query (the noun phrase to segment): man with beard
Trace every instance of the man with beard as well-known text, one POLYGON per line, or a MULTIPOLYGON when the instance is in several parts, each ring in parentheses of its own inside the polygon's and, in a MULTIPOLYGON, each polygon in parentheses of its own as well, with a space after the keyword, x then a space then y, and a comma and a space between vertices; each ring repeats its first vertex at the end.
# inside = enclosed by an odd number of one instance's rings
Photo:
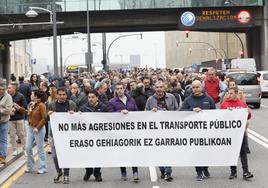
MULTIPOLYGON (((70 114, 74 113, 77 109, 77 108, 76 104, 72 101, 71 100, 67 100, 67 90, 64 88, 58 88, 57 93, 57 100, 50 103, 49 102, 48 109, 48 113, 49 117, 53 112, 69 112, 70 114)), ((53 136, 51 133, 51 145, 52 155, 55 167, 57 172, 57 176, 54 179, 54 183, 58 183, 62 182, 64 184, 69 184, 69 168, 60 169, 59 167, 58 160, 56 152, 56 149, 54 143, 53 136), (63 181, 62 179, 63 177, 63 181)))
MULTIPOLYGON (((164 83, 161 81, 157 81, 155 84, 155 93, 153 96, 149 97, 146 103, 145 110, 148 111, 150 110, 155 112, 160 111, 177 111, 179 108, 177 102, 175 98, 172 94, 168 93, 165 92, 164 83)), ((172 168, 169 166, 164 166, 160 167, 159 166, 161 174, 160 178, 165 180, 168 181, 172 181, 173 179, 171 175, 172 171, 172 168)))
MULTIPOLYGON (((97 91, 93 90, 88 92, 88 102, 82 106, 79 110, 81 112, 107 112, 107 106, 103 103, 99 101, 99 95, 97 91)), ((86 172, 83 179, 85 180, 83 181, 88 181, 91 175, 93 174, 95 177, 95 181, 100 182, 102 181, 101 172, 101 168, 86 168, 86 172)))

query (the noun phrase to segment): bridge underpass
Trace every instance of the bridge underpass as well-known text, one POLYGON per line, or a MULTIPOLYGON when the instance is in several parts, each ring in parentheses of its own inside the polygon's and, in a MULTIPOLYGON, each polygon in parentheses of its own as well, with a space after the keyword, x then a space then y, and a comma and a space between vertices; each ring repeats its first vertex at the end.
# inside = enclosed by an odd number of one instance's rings
MULTIPOLYGON (((262 38, 264 36, 263 7, 236 7, 184 8, 148 9, 126 10, 91 11, 90 12, 90 30, 92 33, 115 32, 152 31, 186 30, 194 31, 215 32, 237 32, 246 33, 247 39, 247 46, 248 56, 255 58, 259 69, 263 67, 261 57, 264 52, 263 46, 264 46, 262 38), (187 11, 193 12, 195 14, 201 16, 204 11, 220 11, 223 10, 228 11, 235 17, 242 10, 248 10, 251 14, 251 21, 246 24, 241 24, 234 20, 228 21, 208 23, 208 22, 199 23, 191 27, 186 27, 180 23, 180 18, 183 13, 187 11)), ((49 14, 44 13, 40 13, 38 17, 34 18, 28 18, 23 14, 1 15, 0 18, 0 26, 4 24, 16 24, 12 27, 0 27, 0 40, 5 47, 0 52, 0 76, 7 78, 10 73, 8 68, 9 66, 9 41, 52 36, 52 25, 40 25, 20 26, 19 23, 29 23, 48 22, 49 18, 49 14)), ((86 33, 87 28, 86 23, 86 11, 80 11, 76 12, 57 12, 57 21, 62 21, 65 23, 58 25, 58 35, 72 34, 75 32, 81 32, 86 33)))

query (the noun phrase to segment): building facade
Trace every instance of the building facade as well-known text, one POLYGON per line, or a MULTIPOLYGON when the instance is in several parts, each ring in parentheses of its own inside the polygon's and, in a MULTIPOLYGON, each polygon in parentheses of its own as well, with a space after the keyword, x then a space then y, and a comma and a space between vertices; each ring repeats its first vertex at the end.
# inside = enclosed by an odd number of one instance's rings
POLYGON ((10 42, 11 47, 10 48, 10 73, 15 75, 16 77, 19 76, 28 76, 32 72, 31 68, 32 50, 32 44, 31 40, 21 40, 19 41, 14 41, 10 42))
POLYGON ((241 52, 243 48, 240 41, 238 37, 242 40, 245 52, 244 51, 244 56, 247 57, 246 44, 246 38, 245 34, 240 34, 239 33, 237 37, 234 33, 227 33, 205 32, 189 32, 187 37, 185 31, 173 31, 165 33, 166 53, 166 68, 177 68, 188 67, 194 64, 200 64, 204 61, 209 61, 219 59, 225 59, 240 58, 241 52))

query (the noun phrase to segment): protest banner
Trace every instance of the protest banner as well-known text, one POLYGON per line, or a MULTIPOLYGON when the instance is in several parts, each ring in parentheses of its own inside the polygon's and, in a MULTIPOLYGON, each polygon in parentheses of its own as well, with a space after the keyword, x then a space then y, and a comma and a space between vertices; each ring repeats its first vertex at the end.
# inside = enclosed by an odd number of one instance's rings
POLYGON ((236 109, 234 110, 204 110, 198 113, 194 112, 166 111, 153 112, 149 111, 145 112, 130 112, 126 115, 119 113, 53 113, 50 118, 53 135, 60 167, 64 168, 101 167, 140 166, 228 166, 237 164, 238 159, 247 119, 247 109, 236 109))

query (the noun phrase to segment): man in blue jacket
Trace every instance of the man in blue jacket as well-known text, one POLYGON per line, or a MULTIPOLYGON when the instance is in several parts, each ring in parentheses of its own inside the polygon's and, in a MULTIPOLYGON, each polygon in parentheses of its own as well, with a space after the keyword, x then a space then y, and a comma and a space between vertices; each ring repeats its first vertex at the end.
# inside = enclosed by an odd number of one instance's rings
MULTIPOLYGON (((215 103, 214 102, 212 98, 204 93, 202 90, 202 83, 198 80, 196 80, 192 82, 192 94, 188 97, 186 98, 181 107, 180 111, 188 111, 201 112, 202 110, 215 109, 216 109, 215 103)), ((203 177, 209 178, 210 176, 210 174, 208 170, 208 167, 195 167, 196 169, 197 174, 196 179, 197 181, 201 181, 205 178, 203 177)))

